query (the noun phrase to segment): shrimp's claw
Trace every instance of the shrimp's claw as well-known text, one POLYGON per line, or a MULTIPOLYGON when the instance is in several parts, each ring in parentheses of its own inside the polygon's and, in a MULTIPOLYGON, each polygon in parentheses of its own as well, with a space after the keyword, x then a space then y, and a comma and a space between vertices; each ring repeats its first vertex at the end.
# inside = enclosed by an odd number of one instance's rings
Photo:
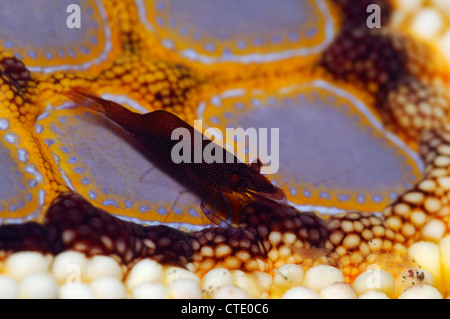
POLYGON ((281 189, 274 186, 275 188, 273 192, 255 192, 250 190, 249 192, 254 195, 260 197, 261 197, 272 200, 276 202, 282 203, 286 203, 287 201, 285 192, 281 189))
POLYGON ((215 225, 225 230, 231 235, 240 236, 242 231, 236 228, 229 222, 219 216, 209 208, 207 206, 206 202, 203 201, 201 204, 201 209, 204 215, 215 225))
POLYGON ((105 101, 94 92, 88 89, 84 88, 75 88, 70 89, 69 91, 64 93, 67 97, 76 103, 84 106, 104 114, 106 113, 105 101))
POLYGON ((249 183, 247 187, 247 191, 253 195, 261 197, 275 201, 285 203, 286 201, 286 196, 283 190, 275 186, 270 182, 268 178, 260 173, 262 165, 262 162, 257 158, 256 162, 254 162, 249 165, 250 171, 250 176, 246 176, 249 183))

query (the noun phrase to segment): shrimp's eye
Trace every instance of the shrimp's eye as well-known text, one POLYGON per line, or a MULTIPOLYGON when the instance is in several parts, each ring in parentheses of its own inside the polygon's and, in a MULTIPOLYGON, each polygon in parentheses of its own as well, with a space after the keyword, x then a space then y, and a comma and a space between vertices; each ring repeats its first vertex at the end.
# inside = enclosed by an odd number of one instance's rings
POLYGON ((231 183, 237 183, 239 180, 239 176, 236 174, 232 174, 230 178, 231 183))

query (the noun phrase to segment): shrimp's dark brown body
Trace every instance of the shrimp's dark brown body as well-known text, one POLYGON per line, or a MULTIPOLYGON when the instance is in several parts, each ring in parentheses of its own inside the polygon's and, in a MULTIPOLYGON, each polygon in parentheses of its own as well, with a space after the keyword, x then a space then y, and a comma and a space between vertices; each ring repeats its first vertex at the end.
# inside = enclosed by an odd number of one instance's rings
POLYGON ((187 123, 168 111, 158 110, 144 114, 135 113, 121 105, 111 101, 105 100, 97 96, 73 88, 67 96, 77 103, 102 113, 121 126, 137 140, 148 152, 151 158, 159 164, 166 167, 177 178, 188 181, 190 187, 200 189, 203 203, 208 196, 215 192, 249 194, 260 196, 277 201, 282 201, 286 198, 284 192, 269 181, 265 176, 260 173, 260 162, 248 165, 242 162, 231 153, 216 144, 212 145, 215 152, 221 151, 223 155, 223 161, 210 163, 203 161, 195 164, 194 153, 202 152, 210 143, 214 143, 187 123), (190 132, 191 162, 174 163, 172 156, 172 149, 181 141, 172 138, 172 132, 178 128, 183 128, 190 132), (202 141, 201 146, 195 145, 196 138, 202 141), (229 162, 230 157, 234 159, 233 163, 229 162))

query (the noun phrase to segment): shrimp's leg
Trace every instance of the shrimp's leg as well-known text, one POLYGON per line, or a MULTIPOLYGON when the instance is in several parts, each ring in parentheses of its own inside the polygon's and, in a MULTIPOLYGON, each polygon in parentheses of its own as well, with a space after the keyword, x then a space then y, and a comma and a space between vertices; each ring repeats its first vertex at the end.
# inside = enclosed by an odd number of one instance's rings
POLYGON ((141 183, 144 179, 155 167, 151 167, 147 170, 140 176, 139 180, 141 183))
MULTIPOLYGON (((227 221, 214 212, 214 211, 207 207, 207 204, 212 201, 212 200, 214 193, 209 193, 209 195, 203 197, 202 201, 200 206, 204 215, 214 224, 223 229, 226 229, 233 232, 234 229, 237 233, 239 233, 239 230, 237 229, 227 221)), ((228 204, 228 202, 223 194, 220 194, 223 202, 224 202, 227 207, 227 210, 231 210, 228 204)), ((214 201, 214 210, 217 211, 218 209, 218 205, 216 201, 214 201)))
MULTIPOLYGON (((188 188, 187 189, 181 190, 178 194, 175 200, 166 216, 164 220, 164 222, 167 222, 168 217, 173 210, 177 203, 178 203, 179 199, 181 196, 182 195, 192 190, 188 188)), ((143 174, 146 174, 149 170, 145 173, 143 174)), ((150 170, 153 169, 152 167, 150 170)))
POLYGON ((207 207, 205 203, 202 203, 201 208, 204 215, 214 224, 224 229, 231 228, 234 227, 217 215, 210 209, 207 207))

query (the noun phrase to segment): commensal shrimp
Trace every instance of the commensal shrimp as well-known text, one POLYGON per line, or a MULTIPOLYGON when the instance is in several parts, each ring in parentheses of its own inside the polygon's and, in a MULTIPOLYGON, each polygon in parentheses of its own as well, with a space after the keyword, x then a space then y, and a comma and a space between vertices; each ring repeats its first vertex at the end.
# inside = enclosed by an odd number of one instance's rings
POLYGON ((164 169, 178 180, 185 183, 189 189, 199 192, 201 199, 201 207, 203 211, 210 219, 215 217, 206 208, 206 203, 215 193, 226 194, 238 193, 246 196, 250 194, 281 202, 285 201, 285 195, 283 191, 271 183, 265 176, 260 173, 261 162, 247 164, 242 162, 232 154, 218 145, 175 115, 165 110, 157 110, 144 114, 135 113, 121 105, 101 98, 91 93, 78 89, 71 89, 66 95, 75 102, 103 114, 121 126, 137 140, 148 152, 152 162, 164 169), (173 131, 178 128, 185 128, 190 134, 191 160, 174 163, 172 156, 173 149, 180 141, 173 138, 173 131), (211 154, 223 153, 223 161, 216 161, 208 162, 204 161, 196 162, 194 158, 195 154, 202 154, 205 149, 209 150, 211 154), (200 143, 194 143, 199 140, 203 141, 200 143))

